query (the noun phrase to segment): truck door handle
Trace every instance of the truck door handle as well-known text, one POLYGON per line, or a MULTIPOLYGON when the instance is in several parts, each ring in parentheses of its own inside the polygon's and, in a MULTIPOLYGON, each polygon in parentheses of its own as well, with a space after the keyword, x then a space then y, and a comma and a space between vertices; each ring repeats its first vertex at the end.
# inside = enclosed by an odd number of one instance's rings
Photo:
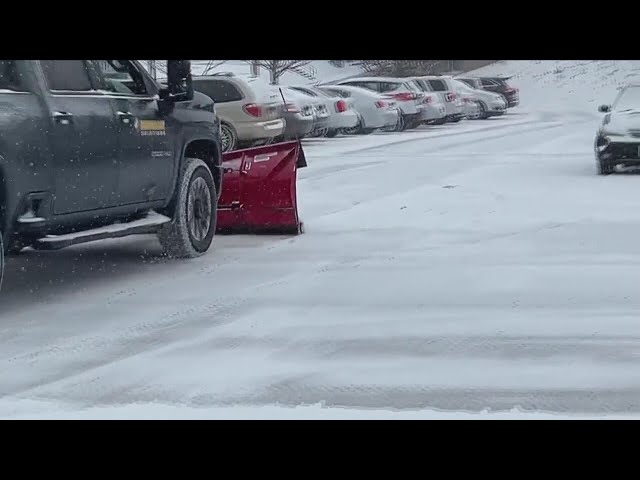
POLYGON ((73 114, 66 112, 55 111, 54 113, 53 111, 53 117, 56 122, 65 125, 67 125, 71 123, 73 119, 73 114))
POLYGON ((133 114, 130 112, 125 112, 119 111, 118 110, 117 115, 122 123, 127 124, 131 124, 133 119, 133 114))

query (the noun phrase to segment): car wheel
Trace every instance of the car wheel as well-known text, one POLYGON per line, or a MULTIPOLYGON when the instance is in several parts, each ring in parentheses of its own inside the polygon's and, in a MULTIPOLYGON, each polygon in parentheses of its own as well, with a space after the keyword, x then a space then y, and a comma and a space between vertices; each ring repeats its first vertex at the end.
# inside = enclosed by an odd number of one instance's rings
POLYGON ((363 128, 364 124, 363 120, 361 116, 358 116, 358 122, 356 126, 348 128, 343 128, 343 133, 346 135, 356 135, 360 133, 363 128))
POLYGON ((485 104, 481 101, 478 102, 479 111, 478 118, 481 119, 487 119, 488 117, 486 111, 487 113, 487 109, 485 104))
POLYGON ((337 129, 328 129, 326 135, 324 135, 328 138, 333 138, 337 136, 339 132, 337 129))
POLYGON ((480 118, 481 107, 480 106, 480 102, 476 101, 474 103, 476 108, 475 109, 472 115, 469 116, 470 121, 471 120, 475 120, 480 118))
POLYGON ((234 128, 230 125, 226 123, 222 123, 220 131, 221 145, 222 152, 227 152, 232 150, 235 148, 237 141, 237 135, 234 128))
POLYGON ((418 120, 411 119, 406 122, 406 130, 409 130, 417 128, 420 126, 421 122, 418 120))
POLYGON ((607 175, 615 173, 615 164, 611 164, 601 159, 598 159, 597 166, 598 164, 598 174, 601 175, 607 175))
POLYGON ((397 121, 395 125, 383 128, 382 131, 389 132, 400 132, 406 130, 406 123, 405 119, 403 115, 398 115, 397 121))
POLYGON ((175 258, 195 258, 205 253, 210 247, 216 230, 217 212, 217 194, 213 176, 209 168, 201 159, 187 158, 185 160, 176 195, 172 221, 164 225, 158 233, 159 240, 167 256, 175 258))
POLYGON ((328 129, 328 128, 324 127, 326 128, 321 128, 317 129, 312 132, 311 131, 310 137, 315 138, 320 138, 325 136, 328 129))
POLYGON ((269 145, 273 143, 274 142, 274 138, 266 138, 262 139, 256 140, 249 142, 249 146, 252 147, 256 147, 269 145))

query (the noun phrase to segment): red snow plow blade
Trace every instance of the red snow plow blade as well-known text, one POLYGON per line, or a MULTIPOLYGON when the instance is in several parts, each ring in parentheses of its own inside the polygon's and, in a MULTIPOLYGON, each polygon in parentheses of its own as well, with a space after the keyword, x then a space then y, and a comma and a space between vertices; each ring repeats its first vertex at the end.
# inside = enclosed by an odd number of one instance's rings
POLYGON ((298 215, 296 182, 298 169, 306 166, 305 157, 300 142, 292 141, 228 152, 223 154, 223 172, 222 193, 218 203, 217 233, 256 233, 297 234, 302 233, 302 224, 298 215))

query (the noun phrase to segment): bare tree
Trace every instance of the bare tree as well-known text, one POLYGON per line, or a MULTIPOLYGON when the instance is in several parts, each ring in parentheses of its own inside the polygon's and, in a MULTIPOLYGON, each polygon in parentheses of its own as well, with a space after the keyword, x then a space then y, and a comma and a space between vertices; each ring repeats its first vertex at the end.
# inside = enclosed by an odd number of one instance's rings
POLYGON ((402 77, 418 75, 427 75, 433 72, 443 61, 437 60, 360 60, 355 63, 362 67, 365 72, 378 76, 385 76, 402 77))
POLYGON ((283 74, 288 71, 292 71, 308 77, 314 77, 314 69, 306 68, 309 66, 310 60, 251 60, 247 62, 255 68, 261 67, 267 70, 270 75, 270 83, 276 85, 283 74))
MULTIPOLYGON (((145 60, 148 70, 154 79, 162 78, 166 78, 167 71, 166 66, 166 60, 145 60)), ((206 75, 219 66, 225 63, 227 60, 197 60, 192 62, 192 67, 198 67, 199 75, 206 75)))
POLYGON ((192 61, 192 66, 201 67, 202 71, 201 71, 200 75, 206 75, 210 73, 215 69, 220 66, 227 62, 224 60, 199 60, 197 61, 192 61))

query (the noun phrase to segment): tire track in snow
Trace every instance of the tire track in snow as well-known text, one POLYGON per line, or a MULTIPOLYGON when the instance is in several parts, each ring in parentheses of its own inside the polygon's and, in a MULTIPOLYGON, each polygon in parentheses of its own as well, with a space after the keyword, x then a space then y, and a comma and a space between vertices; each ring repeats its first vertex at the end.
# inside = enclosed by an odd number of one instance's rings
MULTIPOLYGON (((196 330, 200 329, 206 331, 233 322, 238 315, 251 311, 254 305, 261 304, 256 297, 265 289, 276 288, 290 283, 297 277, 323 274, 360 261, 365 257, 349 256, 336 261, 327 262, 311 271, 298 271, 258 285, 247 286, 245 290, 250 294, 246 296, 221 296, 206 304, 178 310, 157 320, 139 322, 112 331, 89 337, 69 338, 64 342, 46 346, 38 350, 11 357, 5 361, 14 368, 20 363, 26 363, 33 369, 44 362, 49 363, 59 358, 65 359, 77 356, 86 356, 87 352, 92 352, 95 360, 85 361, 74 367, 67 366, 64 370, 42 381, 35 382, 16 390, 4 392, 0 390, 0 395, 20 395, 36 393, 39 389, 52 386, 59 382, 68 380, 135 357, 153 355, 166 351, 184 343, 186 338, 196 330), (96 354, 103 350, 103 356, 96 359, 96 354)), ((194 345, 199 343, 196 335, 194 345)))
MULTIPOLYGON (((102 335, 85 338, 75 338, 66 345, 53 345, 49 352, 55 358, 68 358, 69 356, 93 354, 94 358, 66 370, 55 377, 51 377, 33 388, 19 391, 21 393, 34 393, 40 388, 46 390, 58 382, 80 377, 98 378, 102 368, 135 357, 152 355, 184 346, 183 338, 196 338, 190 344, 197 345, 201 342, 195 334, 206 332, 217 326, 232 322, 242 312, 249 311, 260 302, 254 296, 264 290, 286 286, 301 276, 320 275, 349 265, 353 265, 371 256, 369 252, 365 257, 355 256, 343 258, 338 261, 326 262, 311 272, 307 269, 286 276, 287 267, 281 267, 278 271, 279 278, 257 286, 248 286, 244 291, 251 290, 249 297, 239 295, 227 296, 220 292, 218 298, 203 305, 197 305, 178 310, 162 317, 159 321, 143 321, 127 327, 115 329, 116 335, 105 340, 102 335), (94 357, 101 350, 111 350, 107 356, 98 359, 94 357)), ((237 261, 248 261, 265 253, 263 248, 251 256, 239 256, 237 261)), ((45 353, 31 357, 41 364, 51 359, 45 353)), ((163 281, 163 283, 180 282, 180 276, 163 281)), ((22 359, 13 357, 14 362, 22 359)), ((459 144, 444 148, 453 148, 459 144)), ((206 274, 212 271, 200 272, 206 274)))
MULTIPOLYGON (((321 205, 322 211, 314 211, 312 217, 317 219, 340 214, 379 200, 402 196, 414 191, 429 187, 435 188, 440 186, 450 178, 476 170, 495 166, 496 161, 488 162, 478 162, 476 157, 465 157, 465 153, 457 155, 463 159, 457 162, 443 161, 438 162, 439 153, 457 149, 465 145, 494 142, 507 136, 511 138, 517 136, 537 134, 541 131, 566 127, 564 123, 529 128, 506 135, 502 132, 490 137, 483 136, 469 141, 434 146, 430 145, 426 151, 427 155, 432 156, 429 160, 434 162, 431 168, 422 170, 403 168, 408 163, 414 163, 420 161, 425 152, 392 154, 390 160, 384 161, 383 165, 392 164, 393 168, 389 172, 385 183, 374 188, 372 183, 366 184, 372 187, 367 194, 359 196, 357 202, 350 202, 346 201, 338 207, 327 210, 325 206, 321 205), (411 175, 406 174, 411 171, 411 175)), ((331 181, 336 175, 340 175, 340 185, 332 181, 333 194, 334 198, 341 198, 339 189, 342 185, 346 190, 343 198, 348 199, 353 184, 361 184, 365 183, 360 176, 374 168, 384 168, 384 166, 372 165, 368 162, 366 166, 358 167, 350 166, 349 170, 336 171, 315 177, 309 176, 306 180, 307 184, 319 189, 318 184, 331 181)), ((545 142, 556 142, 559 137, 575 135, 573 130, 562 135, 545 138, 545 142)), ((313 222, 307 221, 307 229, 309 233, 313 233, 313 222)), ((373 150, 365 157, 370 159, 372 154, 377 154, 373 150)), ((378 155, 386 155, 383 149, 378 155)))

